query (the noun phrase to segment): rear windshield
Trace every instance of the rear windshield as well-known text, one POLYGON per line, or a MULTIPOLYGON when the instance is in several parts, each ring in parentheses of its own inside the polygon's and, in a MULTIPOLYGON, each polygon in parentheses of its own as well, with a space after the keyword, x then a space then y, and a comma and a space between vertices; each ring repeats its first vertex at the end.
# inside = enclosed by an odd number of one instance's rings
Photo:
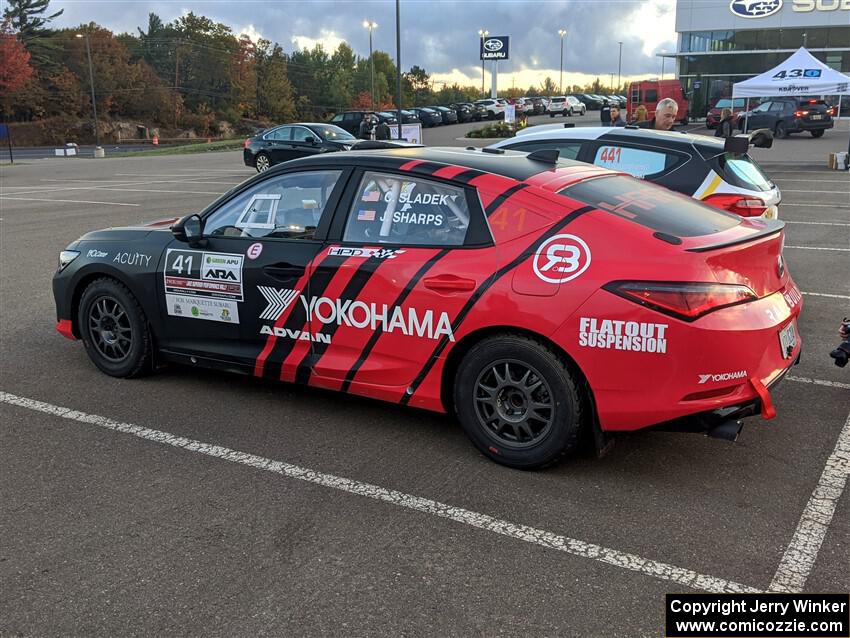
POLYGON ((719 172, 725 181, 735 186, 758 191, 769 191, 775 186, 755 162, 749 156, 726 153, 718 157, 719 172))
POLYGON ((555 97, 551 98, 552 103, 553 102, 561 102, 565 101, 565 98, 561 97, 555 97))
POLYGON ((611 176, 587 180, 558 191, 563 195, 627 219, 656 231, 679 237, 686 237, 708 235, 729 229, 740 223, 740 218, 659 186, 626 176, 611 176))

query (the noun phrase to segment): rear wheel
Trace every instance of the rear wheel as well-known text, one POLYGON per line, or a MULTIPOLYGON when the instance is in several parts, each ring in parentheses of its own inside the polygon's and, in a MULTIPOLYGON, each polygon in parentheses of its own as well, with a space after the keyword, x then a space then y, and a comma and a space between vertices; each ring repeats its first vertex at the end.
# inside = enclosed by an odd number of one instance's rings
POLYGON ((821 129, 822 130, 814 130, 810 131, 810 135, 811 134, 813 138, 819 138, 823 136, 825 131, 821 129))
POLYGON ((780 138, 787 138, 788 136, 787 125, 781 121, 776 123, 775 130, 775 137, 780 138))
POLYGON ((152 360, 152 345, 146 317, 137 300, 124 285, 112 279, 105 278, 94 281, 86 288, 81 297, 78 312, 78 327, 87 353, 94 364, 102 371, 111 376, 124 378, 140 376, 150 371, 152 360))
POLYGON ((272 164, 269 156, 265 153, 260 152, 257 156, 255 162, 257 172, 260 173, 264 172, 270 168, 272 164))
POLYGON ((466 354, 457 371, 454 395, 456 410, 462 426, 475 445, 484 455, 501 464, 520 469, 534 469, 553 464, 576 448, 583 417, 581 401, 575 380, 561 359, 552 351, 539 342, 522 336, 505 335, 487 339, 476 345, 466 354))

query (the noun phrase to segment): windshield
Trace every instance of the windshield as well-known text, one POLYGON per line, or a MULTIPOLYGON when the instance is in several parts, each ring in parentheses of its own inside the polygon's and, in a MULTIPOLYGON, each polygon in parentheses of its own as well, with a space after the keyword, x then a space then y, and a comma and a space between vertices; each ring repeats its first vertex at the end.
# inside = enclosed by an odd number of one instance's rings
POLYGON ((318 133, 323 138, 327 140, 352 140, 356 139, 353 135, 341 128, 333 125, 311 125, 314 131, 318 133))
POLYGON ((679 237, 710 235, 733 227, 740 223, 740 218, 665 188, 630 177, 622 176, 611 176, 586 180, 561 190, 560 194, 629 220, 657 231, 679 237))
POLYGON ((760 168, 749 156, 727 153, 718 157, 720 172, 726 181, 733 185, 751 190, 768 191, 775 186, 768 177, 764 174, 760 168))
POLYGON ((393 118, 397 116, 393 113, 387 112, 379 112, 378 114, 381 116, 388 118, 393 118))
POLYGON ((745 99, 721 99, 715 104, 715 108, 719 109, 728 108, 743 108, 745 105, 745 99))

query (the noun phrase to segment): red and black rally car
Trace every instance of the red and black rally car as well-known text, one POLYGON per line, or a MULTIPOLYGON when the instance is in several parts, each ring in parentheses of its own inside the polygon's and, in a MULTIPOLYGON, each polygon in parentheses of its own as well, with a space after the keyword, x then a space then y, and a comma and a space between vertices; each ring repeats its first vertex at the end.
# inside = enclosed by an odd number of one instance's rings
POLYGON ((229 370, 376 398, 435 411, 454 412, 478 449, 497 462, 526 469, 547 465, 574 449, 582 431, 602 446, 610 433, 650 427, 711 430, 736 437, 742 415, 774 413, 769 390, 798 358, 801 346, 796 323, 803 301, 782 260, 783 222, 740 218, 665 189, 604 168, 556 159, 558 153, 407 148, 321 155, 285 163, 242 183, 198 214, 145 226, 103 230, 87 234, 63 250, 53 285, 61 335, 82 340, 93 363, 107 375, 133 377, 164 361, 229 370))

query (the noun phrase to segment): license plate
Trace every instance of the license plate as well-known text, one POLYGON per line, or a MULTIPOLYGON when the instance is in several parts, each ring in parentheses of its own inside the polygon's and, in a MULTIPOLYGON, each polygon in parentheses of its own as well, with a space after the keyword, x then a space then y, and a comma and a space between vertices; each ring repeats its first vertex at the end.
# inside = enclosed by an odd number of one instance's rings
POLYGON ((783 358, 790 358, 797 343, 797 335, 795 327, 795 321, 792 321, 789 325, 779 331, 780 346, 783 358))
POLYGON ((823 116, 821 115, 813 115, 809 118, 812 120, 819 120, 823 119, 823 116))

